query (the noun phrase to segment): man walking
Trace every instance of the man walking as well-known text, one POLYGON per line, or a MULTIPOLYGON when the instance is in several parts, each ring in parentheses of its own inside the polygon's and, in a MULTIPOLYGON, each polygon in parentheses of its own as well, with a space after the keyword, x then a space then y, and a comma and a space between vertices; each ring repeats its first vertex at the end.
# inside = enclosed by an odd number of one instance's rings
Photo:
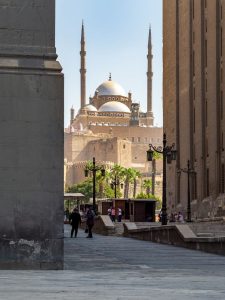
POLYGON ((78 229, 79 224, 81 224, 81 217, 79 212, 77 208, 74 208, 74 209, 69 218, 70 223, 72 227, 71 232, 71 239, 73 236, 74 230, 75 232, 75 238, 77 237, 78 229))
POLYGON ((92 234, 92 229, 94 225, 94 213, 92 209, 90 208, 88 208, 86 215, 87 221, 86 219, 86 223, 88 230, 88 234, 87 238, 91 238, 93 237, 92 234))

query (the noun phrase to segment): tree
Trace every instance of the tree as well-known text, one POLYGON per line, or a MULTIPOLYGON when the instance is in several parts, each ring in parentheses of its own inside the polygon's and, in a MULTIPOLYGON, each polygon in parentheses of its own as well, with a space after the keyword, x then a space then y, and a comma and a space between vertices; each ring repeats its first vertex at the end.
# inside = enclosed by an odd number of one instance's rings
POLYGON ((136 172, 135 172, 136 170, 132 168, 124 168, 123 174, 124 174, 125 181, 124 194, 124 198, 128 198, 129 196, 129 191, 130 183, 133 183, 134 181, 135 176, 136 178, 136 172))
POLYGON ((155 192, 155 182, 156 166, 156 161, 160 159, 162 159, 162 154, 159 153, 155 151, 153 152, 152 167, 152 193, 154 196, 155 192))
POLYGON ((134 180, 133 184, 134 184, 133 194, 133 198, 137 197, 136 196, 137 184, 137 180, 139 177, 140 179, 142 175, 141 174, 138 170, 134 169, 133 168, 134 172, 134 176, 133 180, 134 180))
POLYGON ((112 184, 113 181, 114 198, 115 194, 115 188, 116 190, 116 196, 121 198, 122 194, 120 190, 120 187, 122 183, 124 180, 124 172, 125 168, 117 164, 115 164, 112 168, 110 172, 109 173, 109 180, 112 184))
POLYGON ((78 184, 75 184, 71 186, 67 187, 66 192, 69 193, 81 193, 85 196, 84 201, 87 203, 92 196, 93 189, 93 185, 92 180, 93 179, 89 178, 88 179, 78 184))
POLYGON ((150 179, 145 179, 143 185, 143 186, 146 190, 146 195, 150 195, 152 186, 152 180, 150 179))

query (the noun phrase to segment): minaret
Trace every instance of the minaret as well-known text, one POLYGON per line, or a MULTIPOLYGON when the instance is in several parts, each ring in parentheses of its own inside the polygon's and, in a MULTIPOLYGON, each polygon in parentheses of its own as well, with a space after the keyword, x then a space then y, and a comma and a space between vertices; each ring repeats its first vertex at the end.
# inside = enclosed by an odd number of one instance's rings
POLYGON ((151 31, 151 27, 149 27, 148 47, 148 53, 147 57, 148 61, 147 80, 147 111, 148 125, 153 125, 153 120, 152 103, 152 78, 153 74, 152 69, 152 57, 153 59, 152 50, 151 31))
POLYGON ((80 77, 80 94, 81 108, 83 108, 86 104, 86 55, 85 46, 85 42, 84 25, 82 20, 81 38, 81 47, 80 56, 81 60, 80 77))
POLYGON ((70 111, 70 125, 73 123, 75 110, 74 111, 73 105, 70 111))

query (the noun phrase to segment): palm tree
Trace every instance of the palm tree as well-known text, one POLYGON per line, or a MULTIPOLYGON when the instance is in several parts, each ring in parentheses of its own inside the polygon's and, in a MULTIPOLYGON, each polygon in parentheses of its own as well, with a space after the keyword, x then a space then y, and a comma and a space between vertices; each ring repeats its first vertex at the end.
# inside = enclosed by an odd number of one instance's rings
POLYGON ((120 186, 124 180, 124 167, 121 166, 117 164, 115 164, 112 168, 110 174, 111 183, 112 181, 114 186, 115 198, 120 192, 120 186))
POLYGON ((139 177, 140 179, 142 175, 141 174, 138 170, 134 169, 133 168, 134 172, 134 180, 133 184, 134 184, 133 194, 133 198, 137 197, 136 196, 137 186, 137 180, 139 177))
POLYGON ((150 179, 145 179, 143 185, 143 186, 146 190, 146 194, 149 195, 151 194, 152 182, 152 180, 150 179))
POLYGON ((132 168, 125 168, 123 173, 125 178, 125 183, 124 194, 124 198, 128 198, 129 196, 129 191, 130 183, 134 182, 134 178, 136 177, 136 173, 135 172, 136 170, 132 168))

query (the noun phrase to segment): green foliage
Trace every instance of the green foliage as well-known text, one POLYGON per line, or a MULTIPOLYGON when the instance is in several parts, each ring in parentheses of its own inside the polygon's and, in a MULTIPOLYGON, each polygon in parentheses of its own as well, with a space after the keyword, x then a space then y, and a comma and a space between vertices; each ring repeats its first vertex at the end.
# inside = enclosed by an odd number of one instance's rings
POLYGON ((143 186, 146 190, 146 194, 149 195, 152 187, 152 180, 150 179, 145 179, 143 185, 143 186))
POLYGON ((88 199, 92 197, 93 186, 91 177, 90 179, 89 177, 88 179, 78 184, 75 184, 71 186, 67 187, 66 192, 69 193, 82 193, 85 197, 85 202, 87 202, 90 200, 88 199))
POLYGON ((163 158, 162 154, 159 153, 155 151, 153 153, 153 159, 158 160, 163 158))

